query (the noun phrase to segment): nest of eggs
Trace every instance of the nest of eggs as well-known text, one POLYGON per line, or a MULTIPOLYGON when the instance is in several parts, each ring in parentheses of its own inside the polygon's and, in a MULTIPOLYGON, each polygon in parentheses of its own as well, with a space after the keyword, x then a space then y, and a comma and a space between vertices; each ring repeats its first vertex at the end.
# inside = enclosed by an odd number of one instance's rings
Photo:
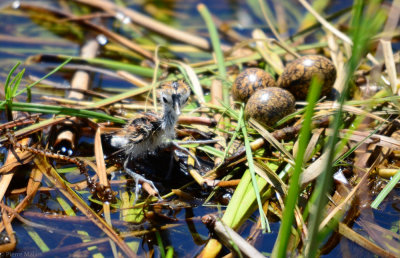
POLYGON ((242 71, 237 77, 232 87, 232 92, 233 98, 237 101, 246 103, 245 113, 247 117, 251 117, 266 125, 273 125, 282 118, 295 111, 295 100, 305 100, 309 91, 312 80, 314 79, 319 81, 321 96, 329 97, 332 93, 333 87, 336 77, 336 70, 332 62, 325 57, 317 55, 308 55, 295 60, 289 63, 276 82, 274 78, 265 71, 259 68, 249 68, 242 71))

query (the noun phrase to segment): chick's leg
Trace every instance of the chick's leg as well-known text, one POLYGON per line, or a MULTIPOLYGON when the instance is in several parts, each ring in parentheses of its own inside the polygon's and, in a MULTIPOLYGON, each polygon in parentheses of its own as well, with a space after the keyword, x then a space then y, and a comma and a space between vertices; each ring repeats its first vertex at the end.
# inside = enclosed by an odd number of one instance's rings
POLYGON ((124 168, 127 174, 132 177, 135 181, 135 196, 134 205, 136 202, 138 197, 139 191, 139 183, 146 183, 150 185, 156 193, 157 197, 161 199, 160 195, 158 190, 152 181, 147 179, 143 176, 135 172, 131 169, 128 166, 130 160, 128 157, 124 163, 124 168))

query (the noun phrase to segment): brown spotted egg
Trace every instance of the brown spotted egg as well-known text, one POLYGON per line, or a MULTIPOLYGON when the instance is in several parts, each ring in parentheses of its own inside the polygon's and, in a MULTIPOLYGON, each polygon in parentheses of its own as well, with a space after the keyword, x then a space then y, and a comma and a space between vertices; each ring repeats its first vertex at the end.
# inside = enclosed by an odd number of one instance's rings
POLYGON ((268 87, 275 87, 276 83, 273 77, 263 70, 259 68, 247 68, 240 73, 233 84, 232 89, 233 98, 238 101, 247 102, 247 101, 253 93, 260 89, 268 87))
POLYGON ((333 85, 336 79, 336 71, 335 67, 331 61, 325 57, 317 55, 308 55, 295 60, 286 65, 284 71, 279 78, 277 83, 279 87, 286 89, 292 93, 297 100, 302 100, 306 99, 311 82, 313 77, 317 77, 321 80, 322 84, 321 92, 321 96, 328 96, 332 90, 333 85))
POLYGON ((276 87, 269 87, 257 91, 250 97, 246 105, 245 109, 245 113, 247 117, 251 117, 260 122, 267 125, 271 126, 281 119, 289 114, 293 113, 295 110, 295 99, 293 95, 288 91, 284 89, 276 87))

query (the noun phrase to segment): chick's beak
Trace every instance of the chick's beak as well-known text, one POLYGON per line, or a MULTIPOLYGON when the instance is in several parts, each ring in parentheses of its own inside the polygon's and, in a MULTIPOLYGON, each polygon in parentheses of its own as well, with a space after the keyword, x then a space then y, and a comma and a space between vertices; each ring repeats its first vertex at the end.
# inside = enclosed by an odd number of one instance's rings
POLYGON ((178 117, 181 113, 180 108, 180 104, 178 100, 175 100, 174 103, 174 107, 176 115, 178 115, 178 117))

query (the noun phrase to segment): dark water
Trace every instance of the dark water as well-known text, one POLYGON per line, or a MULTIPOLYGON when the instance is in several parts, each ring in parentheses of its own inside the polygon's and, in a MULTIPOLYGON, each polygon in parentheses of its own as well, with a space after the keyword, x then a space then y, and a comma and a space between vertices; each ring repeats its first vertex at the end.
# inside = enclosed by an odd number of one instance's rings
MULTIPOLYGON (((0 86, 2 86, 9 71, 17 61, 21 61, 26 69, 25 80, 30 76, 41 77, 57 64, 48 60, 40 63, 27 63, 29 57, 39 54, 79 56, 82 41, 79 35, 85 35, 86 31, 71 32, 52 27, 39 19, 19 11, 6 8, 13 1, 2 1, 0 12, 0 86)), ((160 232, 164 246, 173 245, 176 256, 192 256, 199 252, 208 236, 208 231, 199 219, 204 215, 219 212, 216 206, 201 206, 201 200, 207 196, 195 187, 190 190, 198 193, 198 200, 191 203, 192 207, 179 209, 175 215, 176 221, 170 223, 180 225, 160 232)), ((207 32, 203 21, 196 8, 197 1, 141 1, 137 4, 133 1, 126 1, 127 5, 139 11, 153 15, 158 19, 186 31, 206 36, 207 32), (150 11, 153 5, 176 14, 155 12, 150 11)), ((90 232, 90 236, 105 237, 104 233, 90 222, 85 220, 72 222, 36 216, 32 215, 45 212, 49 214, 64 214, 56 199, 62 195, 57 190, 39 193, 21 216, 37 223, 72 232, 80 230, 90 232)), ((244 36, 251 36, 251 31, 255 28, 261 28, 271 36, 270 32, 257 10, 252 9, 246 1, 208 1, 201 1, 220 19, 228 22, 237 31, 244 36)), ((385 229, 398 228, 398 220, 400 213, 399 189, 397 187, 382 204, 380 210, 372 211, 374 221, 385 229)), ((14 220, 13 227, 19 242, 14 254, 36 256, 41 253, 29 232, 31 227, 14 220)), ((117 92, 135 87, 126 82, 100 73, 93 73, 92 88, 97 91, 106 92, 117 92)), ((51 76, 50 80, 59 85, 59 89, 38 88, 33 91, 33 101, 40 101, 41 95, 65 96, 64 88, 69 86, 71 72, 65 71, 51 76)), ((53 233, 39 229, 34 229, 48 245, 49 250, 83 242, 80 238, 57 233, 53 233)), ((373 256, 369 252, 343 238, 338 245, 326 257, 341 257, 347 255, 356 255, 373 256)), ((257 249, 267 254, 272 251, 280 224, 272 219, 271 224, 272 233, 260 235, 255 244, 257 249)), ((304 10, 296 1, 283 1, 283 6, 293 7, 293 11, 288 14, 287 22, 288 30, 287 37, 293 35, 297 28, 296 17, 302 17, 304 10)), ((151 233, 141 237, 127 237, 125 242, 135 242, 139 249, 138 254, 143 255, 157 244, 155 234, 151 233)), ((149 229, 153 226, 149 222, 139 225, 122 222, 113 226, 123 233, 138 229, 149 229)), ((351 5, 350 1, 333 1, 325 13, 332 14, 351 5)), ((80 140, 78 151, 84 152, 92 148, 93 138, 87 137, 80 140)), ((255 215, 238 230, 244 237, 248 236, 256 218, 255 215)), ((208 54, 201 56, 189 54, 177 57, 185 58, 190 63, 211 58, 208 54)), ((108 241, 98 245, 98 249, 105 257, 112 256, 108 241)), ((114 24, 108 19, 104 23, 124 35, 129 35, 131 31, 114 24)), ((18 180, 25 181, 31 167, 25 166, 18 171, 19 175, 18 180)), ((88 256, 87 248, 81 248, 81 253, 76 250, 70 250, 55 255, 64 256, 74 251, 76 255, 88 256)), ((58 8, 64 8, 58 1, 41 1, 39 3, 58 8)), ((67 178, 72 181, 83 179, 78 175, 68 175, 67 178)), ((120 220, 120 212, 112 213, 112 220, 120 220)), ((362 235, 366 235, 356 222, 354 229, 362 235)), ((114 186, 114 190, 125 190, 126 186, 114 186)), ((19 196, 7 196, 9 202, 19 196)), ((13 182, 15 188, 22 187, 17 182, 13 182)), ((177 177, 185 180, 185 175, 178 174, 177 177)), ((100 56, 111 58, 103 51, 100 56)), ((162 221, 158 226, 170 224, 162 221)), ((39 1, 24 1, 37 4, 39 1)), ((160 256, 156 247, 155 256, 160 256)), ((88 197, 88 193, 83 193, 83 197, 88 197)), ((83 216, 80 212, 76 211, 78 216, 83 216)), ((230 43, 224 39, 223 43, 230 43)), ((122 58, 116 54, 115 58, 122 58)), ((0 95, 3 97, 3 89, 0 95)), ((96 251, 90 251, 92 255, 96 251)), ((23 84, 29 83, 24 80, 23 84)))

